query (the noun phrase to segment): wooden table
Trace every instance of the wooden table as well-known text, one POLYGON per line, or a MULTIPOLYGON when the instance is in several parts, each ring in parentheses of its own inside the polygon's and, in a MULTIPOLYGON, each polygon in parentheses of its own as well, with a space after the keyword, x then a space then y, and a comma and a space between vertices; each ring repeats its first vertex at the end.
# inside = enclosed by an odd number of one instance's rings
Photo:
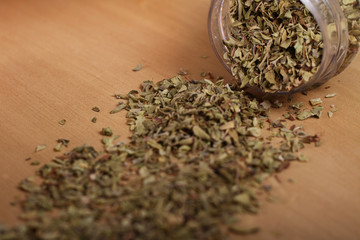
MULTIPOLYGON (((42 163, 48 162, 57 154, 52 151, 58 138, 66 138, 71 140, 70 148, 87 143, 100 148, 100 129, 110 125, 125 141, 129 135, 123 114, 111 115, 107 113, 117 104, 111 95, 115 93, 124 93, 137 88, 142 81, 150 79, 156 81, 175 75, 181 67, 188 70, 196 80, 202 71, 210 71, 216 76, 220 75, 232 79, 215 57, 207 36, 207 14, 210 0, 103 0, 71 0, 2 0, 0 6, 0 158, 0 221, 15 225, 19 211, 16 207, 10 207, 9 202, 21 194, 16 188, 21 179, 34 174, 36 168, 24 160, 29 157, 42 163), (49 145, 46 150, 34 154, 35 147, 43 143, 49 145), (135 73, 131 70, 141 61, 144 70, 135 73), (90 110, 95 105, 101 109, 100 114, 90 110), (57 124, 62 119, 68 120, 65 126, 57 124), (99 121, 95 124, 90 121, 96 115, 99 121), (208 55, 209 59, 201 59, 200 55, 208 55)), ((314 119, 303 122, 308 132, 321 134, 323 144, 320 148, 310 147, 303 152, 310 157, 310 163, 292 165, 290 169, 269 180, 273 187, 272 195, 277 201, 270 203, 264 200, 260 214, 246 217, 245 221, 261 227, 262 232, 247 239, 360 239, 360 60, 357 60, 344 72, 323 86, 310 92, 308 96, 296 95, 293 101, 306 101, 314 97, 324 97, 327 93, 337 92, 337 97, 324 101, 325 110, 334 103, 339 109, 331 120, 325 115, 320 120, 314 119), (290 178, 296 182, 289 183, 290 178)), ((280 109, 274 116, 281 114, 280 109)))

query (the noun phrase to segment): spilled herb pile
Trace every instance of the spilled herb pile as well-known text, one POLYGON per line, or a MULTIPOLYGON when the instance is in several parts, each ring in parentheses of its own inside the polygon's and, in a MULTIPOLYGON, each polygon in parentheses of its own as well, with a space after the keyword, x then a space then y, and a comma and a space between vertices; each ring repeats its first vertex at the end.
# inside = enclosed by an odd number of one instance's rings
POLYGON ((24 201, 20 202, 23 212, 20 217, 25 221, 22 225, 13 228, 0 225, 0 239, 157 239, 225 239, 228 231, 237 234, 250 234, 259 231, 258 227, 244 228, 235 219, 245 213, 257 213, 259 206, 256 192, 267 177, 288 167, 291 161, 307 161, 299 152, 305 145, 319 142, 319 137, 306 134, 302 126, 293 125, 287 128, 284 120, 271 121, 269 117, 270 102, 266 101, 261 102, 242 91, 239 87, 225 84, 221 80, 214 83, 208 80, 188 81, 179 76, 153 84, 150 80, 143 82, 140 92, 134 90, 126 94, 114 95, 118 99, 123 99, 112 113, 123 110, 128 112, 126 117, 132 133, 129 143, 118 142, 111 128, 104 128, 102 132, 105 152, 99 153, 91 146, 81 146, 41 167, 37 172, 42 180, 39 184, 32 177, 21 181, 20 188, 27 193, 24 201))
POLYGON ((298 87, 308 81, 317 71, 321 61, 323 45, 322 37, 320 29, 316 21, 304 4, 300 0, 278 1, 264 1, 230 0, 230 25, 231 39, 224 43, 229 51, 224 54, 224 58, 231 66, 232 74, 241 81, 243 88, 247 85, 258 87, 266 92, 289 91, 298 87))

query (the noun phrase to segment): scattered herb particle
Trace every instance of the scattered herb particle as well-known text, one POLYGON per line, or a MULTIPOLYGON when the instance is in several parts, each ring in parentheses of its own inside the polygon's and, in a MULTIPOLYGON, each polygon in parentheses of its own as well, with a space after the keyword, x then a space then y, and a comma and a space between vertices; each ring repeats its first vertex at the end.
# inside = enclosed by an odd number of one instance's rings
POLYGON ((317 106, 313 107, 311 111, 314 115, 315 116, 318 118, 320 118, 322 114, 323 108, 322 106, 317 106))
POLYGON ((92 111, 96 112, 100 112, 100 109, 98 107, 94 107, 93 106, 92 111))
POLYGON ((304 110, 302 111, 297 115, 297 119, 300 120, 305 120, 309 118, 314 116, 314 113, 312 111, 308 110, 304 110))
POLYGON ((111 112, 110 110, 110 114, 114 114, 119 112, 126 108, 126 104, 122 102, 120 102, 117 107, 115 107, 111 112))
POLYGON ((117 99, 119 99, 128 100, 129 98, 127 94, 114 94, 113 96, 117 99))
POLYGON ((63 119, 58 122, 60 125, 65 125, 66 123, 66 119, 63 119))
POLYGON ((141 70, 143 66, 141 62, 138 66, 133 69, 132 70, 132 71, 137 72, 141 70))
POLYGON ((97 118, 95 117, 94 117, 90 120, 94 123, 98 122, 97 121, 97 118))
POLYGON ((42 145, 38 145, 35 150, 35 152, 38 152, 43 150, 48 146, 45 144, 40 144, 42 145))
POLYGON ((332 111, 328 111, 328 117, 331 118, 333 117, 333 112, 332 111))
POLYGON ((328 94, 324 97, 327 98, 332 98, 336 96, 338 94, 334 93, 330 93, 332 94, 328 94))
POLYGON ((54 147, 54 151, 59 152, 62 150, 62 146, 64 146, 60 143, 59 143, 54 147))
POLYGON ((54 147, 54 151, 59 152, 61 151, 64 146, 67 147, 68 147, 68 145, 70 141, 66 139, 59 139, 57 140, 58 144, 54 147))
POLYGON ((302 102, 298 102, 296 103, 292 103, 294 104, 290 105, 291 108, 298 109, 300 110, 304 105, 304 103, 302 102))
POLYGON ((36 160, 36 161, 31 162, 30 165, 35 166, 41 165, 40 164, 40 162, 36 160))
POLYGON ((185 76, 189 74, 188 71, 187 71, 182 68, 181 67, 178 74, 182 76, 185 76))
POLYGON ((287 182, 291 183, 295 183, 295 180, 291 178, 287 180, 289 181, 287 182))
POLYGON ((310 104, 313 106, 319 105, 323 103, 321 99, 322 98, 315 98, 317 99, 312 99, 310 100, 310 104))
POLYGON ((206 140, 210 140, 210 137, 206 131, 204 131, 201 127, 197 126, 195 126, 194 125, 193 130, 194 135, 202 139, 206 140))
POLYGON ((107 128, 103 128, 101 132, 103 134, 101 135, 108 136, 112 136, 113 134, 113 132, 111 128, 109 127, 105 127, 107 128))

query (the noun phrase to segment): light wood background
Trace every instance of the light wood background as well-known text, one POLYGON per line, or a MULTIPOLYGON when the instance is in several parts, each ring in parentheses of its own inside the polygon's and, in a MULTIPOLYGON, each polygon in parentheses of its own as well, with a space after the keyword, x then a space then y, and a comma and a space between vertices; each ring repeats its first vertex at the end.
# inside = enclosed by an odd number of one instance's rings
MULTIPOLYGON (((207 15, 210 0, 39 0, 1 0, 0 6, 0 221, 9 224, 17 223, 18 208, 8 205, 16 196, 22 196, 16 188, 20 180, 35 173, 36 168, 24 159, 30 157, 43 163, 49 162, 57 154, 52 151, 58 138, 66 138, 71 140, 70 148, 87 143, 101 149, 99 130, 110 125, 125 141, 129 135, 123 113, 112 115, 107 114, 118 102, 110 96, 115 93, 125 93, 132 89, 136 89, 143 80, 159 80, 175 75, 181 67, 188 70, 196 80, 202 71, 210 71, 216 76, 220 75, 231 78, 215 57, 207 36, 207 15), (48 145, 48 149, 34 154, 35 147, 43 143, 48 145), (131 71, 140 61, 144 65, 143 70, 135 73, 131 71), (99 114, 90 110, 95 105, 102 109, 99 114), (68 120, 64 127, 57 123, 62 119, 68 120), (90 121, 96 115, 99 122, 95 124, 90 121), (209 59, 201 59, 200 55, 208 55, 209 59)), ((323 101, 327 111, 333 103, 340 109, 331 120, 324 114, 321 120, 313 119, 303 122, 308 132, 321 135, 323 144, 321 148, 309 147, 303 152, 310 157, 310 162, 305 164, 295 163, 287 170, 268 182, 274 187, 271 196, 275 201, 271 203, 265 200, 269 196, 263 195, 263 206, 259 215, 245 217, 244 223, 261 227, 261 233, 246 239, 360 239, 360 63, 359 58, 344 72, 323 86, 310 92, 308 96, 296 95, 293 101, 307 101, 311 98, 324 96, 335 91, 339 96, 323 101)), ((281 114, 281 110, 273 113, 274 118, 281 114)))

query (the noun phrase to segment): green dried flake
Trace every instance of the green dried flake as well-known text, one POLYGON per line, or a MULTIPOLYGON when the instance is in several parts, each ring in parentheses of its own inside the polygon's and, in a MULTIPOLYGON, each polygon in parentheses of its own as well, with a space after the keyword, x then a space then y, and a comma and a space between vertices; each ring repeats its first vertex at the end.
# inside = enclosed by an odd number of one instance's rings
POLYGON ((295 180, 291 178, 287 180, 289 181, 287 182, 294 184, 295 182, 295 180))
POLYGON ((305 120, 309 118, 314 116, 315 115, 312 111, 308 110, 304 110, 302 111, 297 115, 297 119, 300 120, 305 120))
POLYGON ((314 115, 315 116, 318 118, 320 118, 322 114, 323 108, 322 106, 315 106, 317 107, 313 107, 311 111, 314 115))
POLYGON ((298 103, 294 103, 291 105, 289 106, 292 108, 300 110, 304 105, 304 103, 302 102, 296 102, 298 103))
POLYGON ((200 138, 200 139, 209 140, 210 140, 210 137, 206 131, 204 131, 201 127, 197 126, 194 126, 192 130, 193 130, 194 135, 200 138))
POLYGON ((272 103, 272 107, 278 108, 282 108, 284 104, 282 104, 284 103, 278 100, 276 100, 272 103))
POLYGON ((31 162, 30 165, 35 166, 41 165, 40 164, 40 162, 36 160, 36 161, 31 162))
POLYGON ((314 106, 322 104, 324 102, 320 99, 322 98, 317 98, 315 99, 311 99, 310 102, 311 105, 314 106))
POLYGON ((180 76, 185 76, 189 74, 188 71, 187 71, 182 68, 181 67, 178 73, 180 76))
POLYGON ((334 93, 330 93, 332 94, 328 94, 324 97, 327 98, 332 98, 336 96, 338 94, 334 93))
POLYGON ((252 127, 247 129, 250 135, 254 136, 255 137, 260 137, 261 135, 261 129, 258 127, 252 127))
POLYGON ((333 112, 332 111, 328 111, 328 117, 331 118, 333 117, 333 112))
POLYGON ((285 119, 288 119, 292 116, 288 113, 286 113, 282 115, 285 119))
POLYGON ((42 145, 38 145, 35 150, 35 152, 38 152, 43 150, 46 149, 47 145, 45 144, 40 144, 42 145))
POLYGON ((309 161, 308 157, 304 156, 306 155, 300 154, 298 158, 299 161, 304 162, 308 162, 309 161))
POLYGON ((139 63, 138 66, 137 66, 133 69, 131 70, 135 72, 136 72, 140 71, 143 67, 142 63, 139 63))
POLYGON ((63 144, 62 143, 58 143, 54 148, 54 151, 59 152, 62 150, 63 144))
POLYGON ((114 114, 119 112, 126 108, 126 104, 125 104, 122 102, 120 102, 117 107, 115 107, 111 112, 110 110, 110 114, 114 114))
MULTIPOLYGON (((19 188, 24 191, 31 193, 34 192, 38 192, 40 189, 40 187, 34 183, 34 181, 30 178, 26 178, 28 179, 23 180, 20 184, 19 188)), ((1 235, 1 231, 0 233, 1 235)))
POLYGON ((251 199, 249 194, 247 193, 244 193, 237 195, 234 197, 234 201, 243 205, 247 206, 251 204, 251 199))
POLYGON ((66 119, 63 119, 58 122, 58 123, 63 126, 64 125, 66 124, 66 119))
POLYGON ((128 100, 129 98, 128 94, 114 94, 113 96, 117 99, 119 99, 128 100))
POLYGON ((59 139, 57 140, 58 144, 54 147, 54 151, 59 152, 61 151, 64 146, 67 147, 69 146, 67 145, 71 142, 69 140, 65 139, 59 139))
POLYGON ((96 123, 97 121, 97 117, 93 117, 91 120, 91 122, 96 123))
POLYGON ((109 127, 105 127, 107 128, 102 128, 101 134, 105 136, 112 136, 113 134, 113 132, 111 128, 109 127))
POLYGON ((92 111, 96 112, 100 112, 100 108, 99 108, 95 106, 95 107, 92 108, 92 111))

